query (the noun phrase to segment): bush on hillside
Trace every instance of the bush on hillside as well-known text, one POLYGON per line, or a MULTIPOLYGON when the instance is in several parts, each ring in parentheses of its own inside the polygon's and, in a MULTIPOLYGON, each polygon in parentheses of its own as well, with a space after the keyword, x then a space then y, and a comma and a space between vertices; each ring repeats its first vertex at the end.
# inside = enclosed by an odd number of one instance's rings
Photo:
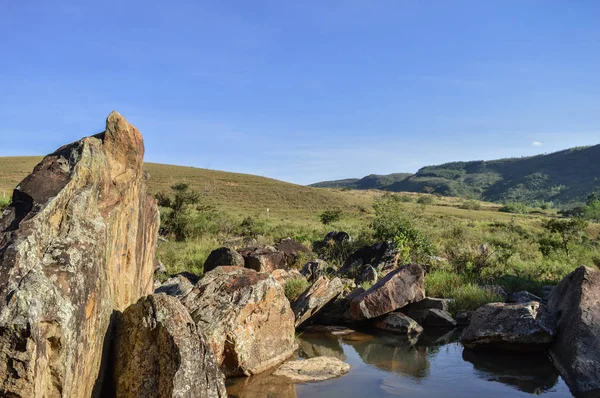
POLYGON ((473 200, 468 200, 464 202, 463 202, 460 207, 461 209, 470 210, 481 210, 482 207, 480 202, 473 200))
POLYGON ((331 224, 340 220, 342 216, 342 211, 338 209, 334 210, 328 210, 321 213, 319 217, 322 224, 327 225, 331 224))
POLYGON ((427 205, 431 205, 435 203, 435 201, 433 197, 428 195, 422 195, 424 196, 420 196, 417 201, 418 204, 427 205))
POLYGON ((529 211, 527 206, 523 203, 519 202, 509 202, 503 205, 503 206, 499 211, 508 213, 521 214, 528 214, 529 211))

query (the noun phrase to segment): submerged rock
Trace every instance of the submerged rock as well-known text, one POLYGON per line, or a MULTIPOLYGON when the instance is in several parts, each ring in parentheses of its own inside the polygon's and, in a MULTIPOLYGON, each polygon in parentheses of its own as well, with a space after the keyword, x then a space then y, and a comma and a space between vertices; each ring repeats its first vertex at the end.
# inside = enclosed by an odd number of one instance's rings
POLYGON ((118 321, 114 346, 114 380, 116 396, 121 398, 169 397, 210 398, 227 396, 223 375, 211 349, 185 308, 177 299, 163 294, 144 297, 126 309, 118 321))
POLYGON ((327 305, 333 302, 343 291, 343 284, 339 278, 335 278, 330 280, 325 277, 320 277, 304 292, 292 303, 292 309, 296 318, 295 326, 299 327, 327 305))
POLYGON ((375 318, 401 308, 410 303, 422 300, 425 296, 424 287, 424 271, 422 267, 416 264, 411 264, 402 267, 388 274, 368 290, 352 300, 350 307, 350 313, 353 319, 360 320, 375 318))
POLYGON ((398 334, 407 335, 415 335, 423 332, 423 328, 414 320, 407 316, 401 313, 390 313, 374 321, 373 326, 378 329, 398 334))
POLYGON ((491 303, 481 307, 473 314, 470 325, 463 332, 460 339, 466 348, 476 349, 514 350, 523 351, 537 351, 547 349, 555 336, 555 319, 545 307, 538 302, 531 302, 527 303, 514 303, 510 304, 500 303, 491 303))
POLYGON ((550 353, 560 372, 573 392, 580 393, 585 393, 589 396, 600 396, 600 271, 582 266, 569 274, 551 291, 548 306, 557 318, 557 336, 551 348, 550 353))
POLYGON ((206 274, 198 283, 182 300, 200 330, 203 331, 216 356, 217 360, 226 376, 257 374, 281 362, 291 356, 296 348, 294 322, 295 318, 282 286, 269 274, 256 272, 250 269, 237 267, 219 267, 206 274))
POLYGON ((219 266, 233 266, 244 267, 245 262, 243 256, 239 253, 233 249, 226 247, 222 247, 212 251, 207 258, 204 264, 203 270, 205 274, 206 273, 211 271, 219 266))
POLYGON ((330 357, 317 357, 304 360, 300 360, 287 362, 280 366, 272 375, 286 378, 296 382, 305 382, 322 381, 341 376, 349 372, 350 365, 336 358, 330 357))
POLYGON ((20 397, 62 396, 67 397, 88 397, 100 394, 102 375, 101 364, 105 343, 111 337, 109 325, 114 311, 122 311, 141 297, 152 293, 155 250, 159 223, 159 214, 155 199, 147 193, 146 174, 143 169, 144 146, 140 132, 116 112, 108 115, 105 132, 62 147, 44 158, 14 191, 12 203, 0 218, 0 341, 0 391, 3 396, 20 397))

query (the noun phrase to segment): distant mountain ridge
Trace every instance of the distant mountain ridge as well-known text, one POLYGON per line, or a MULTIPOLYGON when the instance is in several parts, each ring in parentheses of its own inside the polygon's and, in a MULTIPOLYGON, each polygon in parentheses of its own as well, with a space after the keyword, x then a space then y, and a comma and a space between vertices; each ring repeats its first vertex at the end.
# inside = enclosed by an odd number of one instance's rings
POLYGON ((398 192, 418 192, 431 191, 446 196, 453 196, 497 202, 523 202, 531 204, 538 202, 554 202, 558 204, 580 203, 585 201, 588 194, 600 190, 600 145, 584 147, 577 147, 553 153, 519 158, 510 158, 487 161, 470 161, 452 162, 434 166, 423 167, 414 174, 398 173, 387 175, 370 175, 361 179, 351 179, 321 182, 311 185, 317 187, 360 189, 377 189, 398 192))

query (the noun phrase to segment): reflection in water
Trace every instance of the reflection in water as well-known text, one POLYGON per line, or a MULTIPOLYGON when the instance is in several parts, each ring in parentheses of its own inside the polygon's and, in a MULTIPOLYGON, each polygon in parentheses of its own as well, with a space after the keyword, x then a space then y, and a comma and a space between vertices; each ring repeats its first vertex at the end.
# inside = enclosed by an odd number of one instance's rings
POLYGON ((274 369, 261 374, 249 377, 240 377, 228 379, 226 385, 229 398, 295 398, 297 397, 295 384, 283 378, 270 375, 274 369))
POLYGON ((488 381, 495 381, 513 386, 522 391, 534 394, 540 394, 551 389, 557 384, 559 375, 555 368, 548 357, 542 354, 536 355, 529 353, 527 355, 511 354, 483 353, 463 350, 463 359, 473 364, 475 369, 477 370, 476 375, 481 378, 488 381))
POLYGON ((311 358, 321 356, 327 356, 336 358, 344 361, 346 360, 346 356, 340 344, 339 338, 322 333, 305 333, 298 342, 300 351, 300 356, 303 358, 311 358))

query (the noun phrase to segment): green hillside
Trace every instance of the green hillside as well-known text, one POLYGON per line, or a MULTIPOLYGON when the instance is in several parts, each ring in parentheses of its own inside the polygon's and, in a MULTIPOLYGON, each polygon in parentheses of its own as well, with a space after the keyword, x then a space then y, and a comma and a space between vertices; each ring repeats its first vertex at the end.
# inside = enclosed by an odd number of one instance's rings
MULTIPOLYGON (((376 179, 371 183, 379 189, 398 192, 416 192, 431 191, 446 196, 454 196, 496 202, 523 202, 531 204, 542 201, 565 205, 584 202, 589 193, 600 190, 600 145, 574 148, 549 154, 519 158, 511 158, 488 161, 453 162, 440 165, 423 167, 415 174, 391 183, 387 183, 395 174, 388 176, 369 176, 364 179, 376 179)), ((356 182, 345 187, 355 189, 364 189, 356 182)), ((326 182, 314 186, 329 186, 326 182)))
POLYGON ((382 175, 372 174, 360 179, 354 178, 329 181, 326 181, 313 184, 311 186, 319 188, 340 188, 364 190, 373 189, 380 189, 384 190, 388 187, 396 183, 398 183, 413 175, 410 173, 392 173, 394 174, 382 175))

